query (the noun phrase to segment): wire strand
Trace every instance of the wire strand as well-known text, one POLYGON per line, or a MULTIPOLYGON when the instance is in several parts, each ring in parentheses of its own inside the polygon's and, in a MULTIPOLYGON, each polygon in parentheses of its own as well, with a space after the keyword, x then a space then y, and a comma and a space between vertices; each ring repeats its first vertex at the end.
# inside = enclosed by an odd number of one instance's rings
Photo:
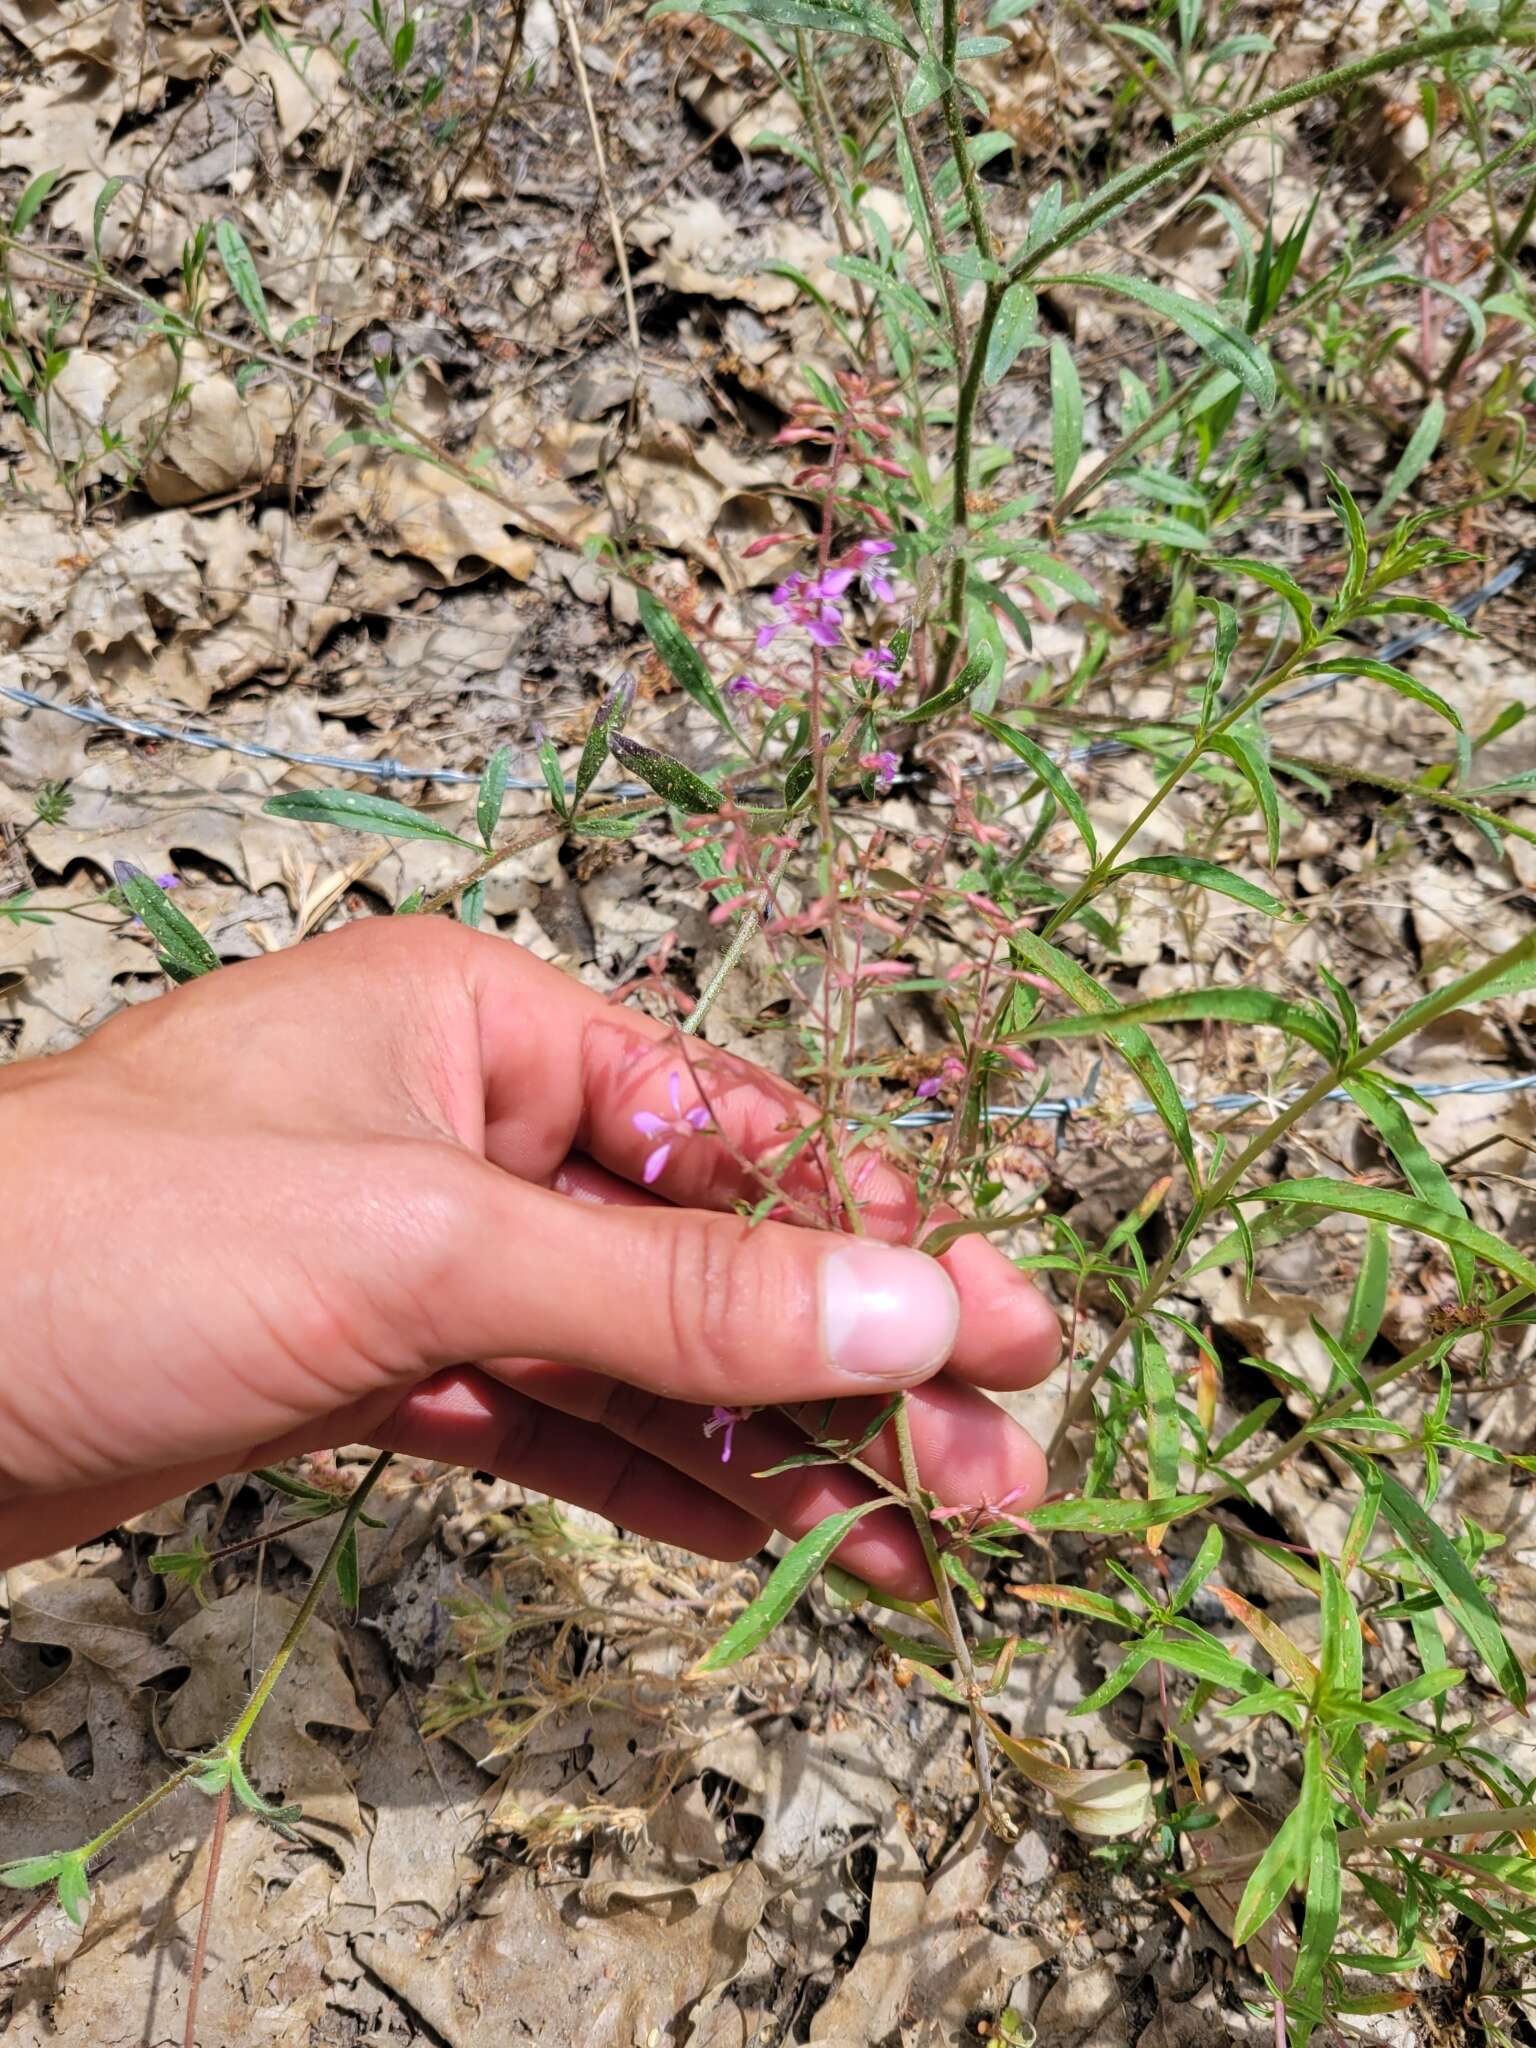
MULTIPOLYGON (((419 767, 388 757, 364 759, 286 749, 193 727, 169 727, 112 713, 98 707, 68 704, 18 685, 0 685, 0 696, 26 707, 138 738, 360 776, 379 781, 418 781, 470 787, 479 785, 480 773, 440 765, 419 767)), ((1522 579, 1536 564, 1536 548, 1522 550, 1486 584, 1448 607, 1464 619, 1522 579)), ((1449 629, 1438 620, 1387 643, 1372 658, 1392 663, 1449 629)), ((1107 737, 1069 749, 1064 758, 1070 761, 1100 759, 1135 752, 1128 742, 1107 737)), ((1261 708, 1265 713, 1335 685, 1345 678, 1332 674, 1315 677, 1267 701, 1261 708)), ((1011 757, 966 768, 966 777, 1032 772, 1024 761, 1011 757)), ((635 783, 602 786, 600 793, 619 800, 646 794, 645 786, 635 783)), ((543 778, 512 777, 508 789, 537 793, 546 788, 543 778)), ((894 778, 895 783, 911 783, 921 778, 903 773, 894 778)))

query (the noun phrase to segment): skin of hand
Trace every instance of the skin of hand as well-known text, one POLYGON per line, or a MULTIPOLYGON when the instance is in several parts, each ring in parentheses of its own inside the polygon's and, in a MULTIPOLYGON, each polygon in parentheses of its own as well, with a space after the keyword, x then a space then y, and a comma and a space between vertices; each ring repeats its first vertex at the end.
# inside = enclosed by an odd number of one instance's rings
MULTIPOLYGON (((920 1219, 911 1183, 872 1152, 844 1160, 863 1234, 828 1228, 843 1209, 818 1142, 781 1155, 813 1114, 806 1100, 767 1073, 612 1004, 513 944, 438 920, 379 919, 216 974, 120 1014, 77 1049, 0 1072, 0 1204, 6 1217, 5 1365, 0 1374, 0 1567, 86 1539, 219 1475, 354 1441, 487 1471, 598 1511, 632 1531, 726 1559, 750 1556, 773 1526, 795 1535, 873 1491, 859 1474, 829 1465, 755 1477, 805 1444, 788 1407, 846 1434, 906 1387, 922 1480, 948 1505, 1000 1501, 1025 1513, 1047 1484, 1040 1449, 980 1391, 1034 1385, 1056 1362, 1060 1327, 1040 1293, 980 1236, 959 1239, 939 1261, 904 1246, 920 1219), (715 1406, 763 1409, 722 1438, 703 1429, 715 1406), (768 1221, 737 1213, 763 1200, 767 1171, 778 1204, 768 1221)), ((898 1506, 863 1518, 837 1555, 848 1569, 909 1598, 930 1590, 908 1516, 898 1506)), ((896 1477, 887 1430, 865 1457, 896 1477)))

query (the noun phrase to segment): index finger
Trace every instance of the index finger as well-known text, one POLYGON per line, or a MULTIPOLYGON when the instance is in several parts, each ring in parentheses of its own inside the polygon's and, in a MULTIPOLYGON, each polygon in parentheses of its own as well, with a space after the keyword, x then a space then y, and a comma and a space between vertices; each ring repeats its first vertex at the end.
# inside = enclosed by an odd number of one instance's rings
MULTIPOLYGON (((487 1156, 507 1171, 550 1185, 571 1153, 583 1154, 635 1189, 647 1188, 677 1206, 722 1210, 754 1207, 776 1192, 778 1219, 846 1229, 842 1187, 851 1192, 864 1233, 887 1243, 911 1242, 921 1215, 909 1176, 868 1147, 853 1149, 833 1166, 811 1100, 780 1078, 730 1053, 703 1044, 640 1012, 620 1009, 558 970, 504 942, 487 938, 474 944, 474 981, 485 1075, 487 1156)), ((979 1385, 1002 1390, 1034 1385, 1051 1370, 1060 1348, 1060 1326, 1047 1301, 1010 1261, 982 1236, 959 1239, 941 1261, 960 1295, 961 1317, 951 1368, 979 1385)))

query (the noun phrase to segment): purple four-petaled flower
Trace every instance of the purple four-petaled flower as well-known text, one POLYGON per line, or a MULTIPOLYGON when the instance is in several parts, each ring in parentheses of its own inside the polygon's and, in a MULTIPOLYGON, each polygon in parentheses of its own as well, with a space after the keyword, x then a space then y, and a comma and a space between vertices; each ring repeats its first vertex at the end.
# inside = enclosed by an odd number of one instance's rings
POLYGON ((676 1138, 703 1130, 710 1121, 709 1111, 701 1104, 696 1104, 684 1112, 681 1106, 681 1081, 676 1069, 668 1075, 668 1094, 673 1114, 670 1120, 648 1110, 635 1112, 632 1119, 635 1128, 644 1136, 656 1141, 646 1159, 642 1174, 643 1183, 648 1186, 654 1183, 665 1168, 676 1138))

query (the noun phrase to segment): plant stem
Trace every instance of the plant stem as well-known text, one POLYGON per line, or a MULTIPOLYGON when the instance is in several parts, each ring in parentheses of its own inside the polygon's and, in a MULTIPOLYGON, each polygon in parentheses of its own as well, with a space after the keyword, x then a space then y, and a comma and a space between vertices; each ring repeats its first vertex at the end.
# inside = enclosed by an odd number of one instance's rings
POLYGON ((212 1822, 207 1873, 190 1976, 183 2048, 196 2048, 196 2021, 206 1960, 213 1908, 232 1793, 231 1784, 227 1779, 219 1793, 212 1822))
MULTIPOLYGON (((488 853, 466 874, 424 900, 419 913, 425 915, 441 910, 509 859, 552 838, 564 835, 570 828, 570 820, 558 818, 546 821, 488 853)), ((661 798, 647 797, 620 801, 585 814, 590 819, 620 818, 662 808, 661 798)))
POLYGON ((882 46, 882 56, 891 102, 901 129, 928 221, 934 278, 943 296, 949 321, 957 377, 961 374, 965 353, 964 325, 955 276, 942 260, 944 240, 942 216, 914 125, 904 110, 902 93, 893 55, 889 48, 882 46))
POLYGON ((390 1463, 394 1454, 387 1451, 379 1453, 348 1501, 328 1551, 313 1576, 304 1599, 282 1641, 221 1748, 222 1754, 236 1759, 315 1612, 370 1493, 390 1463))
POLYGON ((968 1643, 954 1599, 953 1591, 923 1500, 923 1489, 912 1438, 908 1397, 903 1394, 894 1414, 893 1425, 908 1507, 927 1564, 944 1627, 966 1693, 982 1812, 995 1833, 1011 1839, 1012 1829, 995 1807, 988 1738, 979 1705, 980 1691, 968 1643))
POLYGON ((1369 54, 1314 77, 1294 83, 1212 121, 1184 138, 1149 165, 1132 167, 1110 179, 1069 215, 1061 227, 1038 247, 1016 261, 1008 274, 1012 282, 1032 276, 1041 265, 1128 205, 1148 189, 1243 131, 1295 106, 1330 93, 1344 94, 1374 76, 1472 48, 1525 47, 1536 45, 1536 29, 1473 26, 1410 39, 1369 54))
POLYGON ((491 103, 480 123, 475 136, 448 188, 444 202, 444 208, 453 206, 466 175, 483 148, 509 89, 513 70, 522 40, 528 0, 516 0, 514 16, 507 50, 491 103))

